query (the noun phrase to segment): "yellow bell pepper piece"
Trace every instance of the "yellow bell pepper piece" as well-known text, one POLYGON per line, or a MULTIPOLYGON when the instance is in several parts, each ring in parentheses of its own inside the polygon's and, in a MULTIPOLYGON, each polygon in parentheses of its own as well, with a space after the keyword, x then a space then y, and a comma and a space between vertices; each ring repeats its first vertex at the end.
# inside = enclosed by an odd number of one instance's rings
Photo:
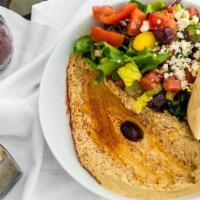
POLYGON ((154 34, 151 32, 143 32, 136 36, 133 42, 133 46, 135 50, 136 49, 138 51, 142 51, 146 48, 151 48, 151 49, 155 48, 156 44, 156 40, 154 34))

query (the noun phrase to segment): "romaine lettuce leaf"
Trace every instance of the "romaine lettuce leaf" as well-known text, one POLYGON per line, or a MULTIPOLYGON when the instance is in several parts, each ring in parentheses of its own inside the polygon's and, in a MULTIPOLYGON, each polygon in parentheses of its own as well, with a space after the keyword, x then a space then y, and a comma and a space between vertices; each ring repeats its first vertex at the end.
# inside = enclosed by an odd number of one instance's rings
POLYGON ((103 44, 102 52, 105 57, 109 59, 112 59, 118 62, 119 62, 119 63, 124 61, 124 53, 116 48, 105 42, 103 44))
POLYGON ((157 1, 146 4, 146 5, 140 2, 140 0, 131 0, 130 3, 136 3, 139 9, 144 12, 147 13, 151 13, 160 11, 166 8, 166 6, 163 1, 159 0, 157 0, 157 1))
POLYGON ((97 78, 96 79, 96 83, 98 83, 102 81, 105 76, 110 75, 111 75, 112 72, 116 70, 121 66, 125 65, 126 63, 125 59, 124 55, 125 56, 123 52, 105 42, 103 43, 102 44, 102 52, 104 56, 100 61, 99 65, 97 67, 98 71, 99 69, 99 74, 97 78))
POLYGON ((192 42, 195 43, 200 43, 200 35, 197 34, 197 30, 199 30, 200 28, 200 23, 197 24, 195 25, 196 24, 188 26, 187 31, 192 42))
POLYGON ((166 6, 164 2, 160 0, 150 3, 147 4, 145 9, 145 13, 151 13, 160 11, 164 9, 165 7, 166 9, 166 6))
POLYGON ((118 73, 121 78, 124 82, 127 87, 129 87, 133 85, 135 81, 140 81, 140 80, 142 76, 142 75, 139 70, 137 66, 134 62, 130 62, 132 63, 129 63, 122 67, 118 69, 118 73))
POLYGON ((150 70, 155 69, 162 63, 168 59, 171 55, 171 53, 169 52, 164 54, 160 54, 157 52, 150 51, 149 49, 145 48, 144 51, 140 52, 139 52, 137 56, 133 57, 133 59, 140 70, 142 74, 150 70))
POLYGON ((83 36, 76 40, 74 44, 74 52, 77 53, 82 54, 84 58, 86 58, 89 63, 90 61, 91 66, 94 66, 95 64, 96 58, 94 54, 94 52, 95 48, 94 43, 91 38, 90 36, 86 35, 87 36, 83 36))
POLYGON ((111 74, 111 76, 112 80, 117 81, 121 79, 118 73, 116 72, 118 71, 113 71, 111 74))
POLYGON ((190 96, 190 94, 187 90, 183 90, 185 91, 182 91, 175 95, 174 99, 172 100, 174 101, 169 102, 169 113, 175 116, 180 120, 186 120, 187 112, 187 108, 190 96))
POLYGON ((138 7, 141 11, 144 11, 146 7, 143 3, 140 2, 140 0, 131 0, 130 3, 136 3, 138 7))
POLYGON ((105 76, 108 75, 109 75, 119 67, 120 67, 121 64, 117 62, 114 60, 106 58, 104 58, 103 62, 100 63, 97 68, 98 70, 102 71, 105 76))
POLYGON ((74 52, 79 53, 86 53, 91 51, 91 48, 93 48, 94 44, 90 36, 83 36, 81 37, 77 40, 75 41, 74 48, 74 52))

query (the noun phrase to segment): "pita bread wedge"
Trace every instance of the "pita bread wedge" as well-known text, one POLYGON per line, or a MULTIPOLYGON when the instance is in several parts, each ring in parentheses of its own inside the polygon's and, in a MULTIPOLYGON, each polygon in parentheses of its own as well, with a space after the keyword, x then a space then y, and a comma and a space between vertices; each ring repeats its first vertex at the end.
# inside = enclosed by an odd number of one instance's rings
POLYGON ((189 102, 188 106, 187 113, 188 122, 194 136, 197 140, 200 140, 200 72, 199 72, 194 84, 191 96, 189 102))

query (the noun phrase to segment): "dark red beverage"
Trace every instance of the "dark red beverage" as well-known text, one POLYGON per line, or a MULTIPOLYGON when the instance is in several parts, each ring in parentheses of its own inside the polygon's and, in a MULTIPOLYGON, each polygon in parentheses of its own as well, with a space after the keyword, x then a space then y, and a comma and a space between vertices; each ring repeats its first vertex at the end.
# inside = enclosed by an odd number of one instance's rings
POLYGON ((9 63, 12 57, 13 47, 13 43, 11 34, 8 28, 5 23, 4 19, 0 16, 0 70, 4 69, 9 63))

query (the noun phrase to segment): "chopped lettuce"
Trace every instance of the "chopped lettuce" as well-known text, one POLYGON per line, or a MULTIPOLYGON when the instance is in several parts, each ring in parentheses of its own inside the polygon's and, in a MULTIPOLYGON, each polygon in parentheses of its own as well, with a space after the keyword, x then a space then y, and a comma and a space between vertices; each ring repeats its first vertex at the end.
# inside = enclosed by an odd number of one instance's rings
POLYGON ((102 52, 105 57, 109 59, 115 60, 116 62, 124 64, 124 53, 116 48, 105 42, 103 44, 102 52))
POLYGON ((140 114, 147 105, 148 103, 152 98, 152 97, 162 91, 163 88, 162 87, 160 83, 155 89, 148 91, 145 92, 139 97, 137 99, 134 103, 133 106, 133 110, 138 114, 140 114))
POLYGON ((157 1, 146 4, 146 5, 140 2, 140 0, 131 0, 130 3, 136 3, 139 9, 144 12, 147 13, 151 13, 160 11, 166 8, 166 6, 163 1, 159 0, 157 0, 157 1))
POLYGON ((90 67, 90 68, 95 70, 96 69, 98 65, 91 59, 85 57, 85 59, 88 63, 90 67))
POLYGON ((137 66, 134 62, 130 63, 129 63, 122 67, 118 69, 118 73, 119 75, 122 79, 127 87, 128 87, 132 86, 135 81, 140 81, 140 80, 142 76, 137 66))
POLYGON ((112 80, 117 81, 121 79, 118 73, 116 72, 118 71, 113 71, 111 74, 111 76, 112 80))
POLYGON ((138 7, 141 11, 144 11, 146 6, 142 3, 141 4, 140 0, 131 0, 130 3, 136 3, 138 7))
POLYGON ((90 36, 83 36, 81 37, 77 40, 75 41, 74 48, 74 52, 79 53, 86 53, 90 52, 94 45, 94 44, 90 36))
POLYGON ((164 2, 159 0, 151 3, 149 3, 147 4, 145 9, 145 13, 151 13, 160 11, 164 9, 165 7, 166 9, 166 6, 164 2))
POLYGON ((137 55, 137 51, 133 48, 132 42, 131 45, 130 43, 127 49, 126 48, 126 53, 127 55, 132 57, 137 55))
POLYGON ((121 66, 125 65, 126 61, 125 63, 124 53, 119 50, 116 48, 112 46, 105 42, 103 43, 102 44, 102 52, 104 56, 100 61, 99 65, 97 67, 98 71, 99 69, 99 74, 97 78, 96 79, 96 83, 97 83, 101 82, 104 78, 105 76, 113 74, 111 73, 116 70, 121 66))
POLYGON ((161 54, 157 52, 150 51, 150 50, 146 48, 146 49, 143 50, 145 51, 139 52, 137 56, 133 57, 133 61, 134 60, 136 64, 139 68, 142 74, 150 70, 155 69, 162 63, 168 59, 171 55, 171 53, 170 52, 162 54, 161 54))
POLYGON ((175 95, 174 99, 172 100, 174 101, 169 102, 169 113, 175 116, 180 120, 186 120, 187 106, 189 101, 190 95, 190 94, 187 90, 183 90, 185 91, 182 91, 175 95))
POLYGON ((176 5, 176 12, 178 12, 182 10, 183 8, 182 4, 180 3, 176 5))
POLYGON ((74 51, 75 53, 79 53, 83 55, 83 57, 87 59, 87 60, 90 64, 91 68, 95 68, 96 66, 96 62, 95 64, 96 58, 94 53, 95 45, 94 47, 94 42, 92 40, 90 36, 86 35, 87 36, 83 36, 79 38, 79 39, 75 41, 74 47, 74 51))
POLYGON ((97 69, 101 71, 102 71, 105 76, 108 75, 109 75, 119 67, 120 67, 121 64, 117 62, 114 60, 106 58, 104 58, 102 62, 98 65, 97 69))
POLYGON ((187 31, 189 35, 190 39, 193 43, 200 43, 200 35, 197 34, 197 30, 200 30, 200 23, 199 23, 197 24, 196 24, 188 26, 187 31))

